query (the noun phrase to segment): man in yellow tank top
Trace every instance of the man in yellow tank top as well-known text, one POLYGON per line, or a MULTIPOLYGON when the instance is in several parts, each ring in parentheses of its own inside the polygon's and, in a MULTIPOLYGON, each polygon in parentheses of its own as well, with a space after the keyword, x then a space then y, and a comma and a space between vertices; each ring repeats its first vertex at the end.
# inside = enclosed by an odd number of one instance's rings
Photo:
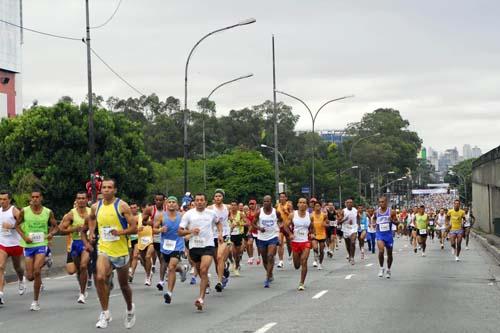
POLYGON ((107 328, 108 324, 112 320, 109 310, 109 296, 112 280, 112 272, 115 268, 117 272, 119 285, 127 305, 127 309, 125 317, 125 327, 130 328, 134 326, 135 322, 135 307, 132 301, 132 291, 128 282, 129 255, 128 242, 127 236, 137 232, 136 219, 132 216, 129 205, 125 202, 116 197, 116 184, 114 180, 107 179, 102 182, 101 192, 104 198, 92 205, 90 216, 86 220, 89 232, 89 240, 85 228, 81 234, 87 251, 92 252, 95 241, 95 229, 98 228, 98 255, 96 269, 96 286, 98 295, 102 310, 98 321, 95 326, 98 328, 107 328))
POLYGON ((281 192, 279 195, 279 201, 275 208, 281 215, 283 219, 283 223, 280 226, 279 242, 278 249, 278 253, 279 261, 277 267, 282 269, 284 265, 284 252, 285 242, 287 245, 287 249, 289 258, 291 258, 291 247, 290 240, 286 237, 287 235, 285 231, 284 227, 288 225, 290 216, 293 212, 293 206, 289 204, 287 196, 285 192, 281 192))
POLYGON ((449 240, 451 245, 454 250, 455 255, 455 259, 457 262, 460 261, 459 257, 461 250, 461 244, 463 236, 463 223, 465 220, 465 213, 460 207, 460 200, 454 200, 454 208, 449 210, 447 214, 446 224, 448 231, 449 240))
POLYGON ((153 228, 151 225, 143 223, 142 217, 137 219, 138 221, 137 225, 138 227, 137 232, 138 240, 137 249, 138 247, 139 258, 145 270, 146 275, 144 285, 151 286, 153 257, 155 250, 153 241, 154 233, 153 228))
POLYGON ((77 193, 76 198, 76 207, 72 209, 64 216, 60 226, 60 229, 63 234, 68 234, 71 238, 70 255, 75 265, 80 288, 80 294, 77 302, 81 304, 85 304, 87 293, 86 291, 88 278, 88 265, 90 258, 90 253, 84 250, 84 245, 80 235, 85 223, 85 219, 90 215, 90 209, 87 205, 87 197, 86 192, 82 191, 77 193))

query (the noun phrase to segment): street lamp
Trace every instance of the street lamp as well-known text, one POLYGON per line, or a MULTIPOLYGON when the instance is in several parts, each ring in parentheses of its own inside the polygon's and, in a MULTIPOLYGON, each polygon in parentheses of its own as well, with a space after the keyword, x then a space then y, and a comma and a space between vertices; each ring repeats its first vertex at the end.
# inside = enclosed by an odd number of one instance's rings
POLYGON ((377 132, 377 133, 363 137, 362 137, 353 143, 351 146, 349 157, 349 160, 352 161, 352 153, 355 146, 360 142, 366 139, 377 136, 379 136, 382 134, 377 132))
POLYGON ((314 114, 306 103, 301 99, 285 92, 276 90, 276 94, 277 93, 287 96, 294 99, 298 101, 305 106, 311 117, 312 123, 312 132, 313 136, 312 137, 313 142, 312 147, 312 186, 312 196, 315 197, 315 152, 316 146, 314 140, 315 126, 315 122, 318 115, 321 110, 327 105, 333 102, 349 98, 354 97, 354 95, 350 95, 337 98, 329 100, 322 105, 314 114))
POLYGON ((339 179, 339 188, 338 186, 339 192, 339 205, 341 209, 342 207, 342 187, 341 178, 340 176, 346 172, 352 169, 357 169, 358 167, 359 166, 355 165, 345 169, 341 171, 340 172, 340 168, 337 175, 339 179))
MULTIPOLYGON (((270 149, 272 151, 276 150, 274 149, 276 148, 263 144, 262 144, 259 146, 263 148, 270 149)), ((279 150, 277 150, 278 155, 279 155, 282 160, 283 165, 285 165, 285 161, 283 156, 279 150)))
POLYGON ((449 175, 456 176, 462 181, 464 188, 464 194, 465 204, 467 205, 468 202, 467 201, 468 197, 467 192, 467 187, 466 180, 464 176, 458 173, 451 170, 449 170, 448 173, 449 175))
POLYGON ((183 125, 184 137, 184 192, 187 192, 188 182, 187 160, 188 158, 188 134, 187 130, 188 114, 187 103, 188 93, 188 72, 189 62, 192 55, 197 46, 205 39, 214 34, 237 27, 246 25, 251 24, 256 22, 255 18, 251 18, 239 22, 239 23, 215 30, 205 35, 194 45, 190 51, 185 64, 184 97, 183 125))
MULTIPOLYGON (((207 189, 207 183, 206 162, 206 148, 205 127, 205 117, 206 113, 205 110, 201 110, 203 111, 202 122, 202 134, 203 156, 203 164, 204 186, 204 191, 208 190, 207 189)), ((210 98, 214 93, 216 91, 220 88, 231 83, 244 79, 249 78, 253 76, 253 73, 242 76, 236 78, 222 83, 215 87, 210 93, 206 99, 209 102, 210 98)))

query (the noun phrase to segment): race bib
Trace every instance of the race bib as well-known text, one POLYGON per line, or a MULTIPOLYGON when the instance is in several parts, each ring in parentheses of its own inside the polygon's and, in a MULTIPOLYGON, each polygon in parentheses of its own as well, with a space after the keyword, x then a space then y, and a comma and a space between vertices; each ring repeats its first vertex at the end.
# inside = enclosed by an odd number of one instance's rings
POLYGON ((389 231, 391 230, 390 225, 389 223, 381 223, 383 224, 379 224, 379 230, 382 232, 389 231))
POLYGON ((0 233, 4 236, 8 236, 12 235, 12 229, 2 229, 4 228, 0 229, 0 233))
POLYGON ((334 221, 329 221, 329 225, 333 227, 337 227, 338 223, 335 219, 334 221))
POLYGON ((419 234, 422 235, 426 235, 427 233, 427 229, 419 229, 419 234))
POLYGON ((161 234, 154 234, 153 237, 153 242, 158 243, 162 242, 161 241, 161 234))
POLYGON ((147 245, 151 243, 152 243, 152 237, 148 236, 144 237, 141 237, 141 245, 147 245))
POLYGON ((469 222, 465 222, 464 225, 464 227, 470 227, 471 225, 471 223, 469 222))
POLYGON ((111 234, 112 231, 117 229, 115 229, 110 227, 106 227, 102 228, 102 234, 101 236, 103 240, 108 242, 112 242, 120 240, 120 236, 115 236, 111 234))
POLYGON ((174 240, 164 239, 163 244, 162 246, 164 250, 169 251, 174 251, 176 246, 176 240, 174 240))
POLYGON ((31 237, 32 243, 40 243, 44 242, 45 234, 42 232, 34 232, 29 234, 30 239, 31 237))
POLYGON ((298 229, 300 230, 295 229, 297 230, 294 230, 294 233, 296 237, 301 238, 307 238, 308 234, 308 231, 303 229, 298 229))
POLYGON ((192 241, 192 247, 200 248, 205 247, 205 243, 204 239, 199 236, 193 236, 190 240, 190 244, 192 241))
POLYGON ((432 226, 434 225, 434 221, 429 221, 429 225, 432 226))

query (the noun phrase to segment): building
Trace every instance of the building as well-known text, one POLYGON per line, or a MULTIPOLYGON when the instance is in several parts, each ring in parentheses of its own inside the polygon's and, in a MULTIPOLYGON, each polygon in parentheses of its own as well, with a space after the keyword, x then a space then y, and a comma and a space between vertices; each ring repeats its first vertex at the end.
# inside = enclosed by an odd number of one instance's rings
POLYGON ((479 158, 482 154, 482 152, 480 148, 476 146, 475 145, 472 149, 472 156, 470 157, 475 158, 479 158))
POLYGON ((468 159, 472 158, 472 149, 470 145, 471 144, 465 144, 463 147, 463 157, 465 160, 468 159))
POLYGON ((323 140, 330 143, 335 143, 338 145, 342 144, 342 143, 350 138, 350 136, 346 134, 346 130, 342 129, 334 129, 330 130, 323 130, 318 133, 323 140))
POLYGON ((21 68, 21 57, 23 32, 21 28, 15 26, 22 26, 22 0, 0 0, 0 19, 15 25, 0 22, 0 118, 9 117, 13 117, 22 111, 21 68))
POLYGON ((447 172, 449 168, 455 165, 459 162, 459 154, 457 149, 456 147, 452 149, 447 149, 444 153, 440 155, 438 163, 438 167, 439 171, 443 172, 447 172))
POLYGON ((435 171, 438 171, 439 167, 439 159, 438 152, 431 147, 428 147, 427 150, 427 160, 433 167, 435 171))

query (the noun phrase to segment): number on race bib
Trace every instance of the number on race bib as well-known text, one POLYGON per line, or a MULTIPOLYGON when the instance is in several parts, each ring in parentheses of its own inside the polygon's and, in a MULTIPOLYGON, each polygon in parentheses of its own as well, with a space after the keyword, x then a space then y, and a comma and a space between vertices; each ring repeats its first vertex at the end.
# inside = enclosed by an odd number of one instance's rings
POLYGON ((422 235, 426 235, 427 234, 427 230, 425 229, 419 229, 419 234, 422 235))
POLYGON ((29 235, 30 239, 31 237, 32 243, 40 243, 44 242, 45 234, 42 232, 32 232, 34 233, 30 233, 29 235))
POLYGON ((470 227, 471 226, 470 222, 465 222, 464 225, 464 227, 470 227))
POLYGON ((382 232, 389 231, 391 230, 390 225, 389 223, 383 223, 379 224, 379 230, 382 232))
POLYGON ((103 240, 108 242, 112 242, 120 240, 120 236, 115 236, 111 234, 112 231, 117 229, 115 229, 110 227, 103 227, 102 230, 102 238, 103 240))
POLYGON ((148 244, 152 243, 152 238, 148 236, 144 237, 141 237, 141 245, 148 245, 148 244))
POLYGON ((205 247, 205 243, 204 239, 199 236, 193 236, 190 240, 190 244, 192 241, 192 247, 200 248, 205 247))
POLYGON ((176 241, 174 240, 164 239, 162 248, 167 251, 174 251, 176 246, 176 241))
POLYGON ((295 236, 299 238, 307 238, 308 232, 307 230, 296 229, 295 232, 295 236))

